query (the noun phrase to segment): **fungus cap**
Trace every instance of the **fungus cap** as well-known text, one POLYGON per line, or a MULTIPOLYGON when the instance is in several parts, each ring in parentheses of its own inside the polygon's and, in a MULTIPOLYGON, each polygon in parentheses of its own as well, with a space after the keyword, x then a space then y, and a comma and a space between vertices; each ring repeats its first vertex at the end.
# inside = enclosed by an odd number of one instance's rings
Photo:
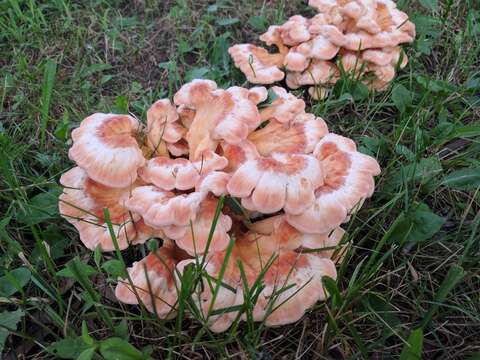
POLYGON ((193 162, 183 158, 172 159, 165 157, 158 157, 150 159, 144 168, 139 169, 139 175, 145 182, 153 184, 161 189, 169 191, 174 189, 183 190, 188 190, 193 188, 201 176, 215 170, 223 170, 228 164, 228 160, 218 155, 212 151, 208 151, 203 154, 199 160, 193 162))
POLYGON ((296 116, 294 120, 289 123, 282 123, 272 120, 264 127, 250 134, 248 140, 254 144, 259 154, 263 156, 269 156, 275 153, 292 153, 307 154, 312 152, 320 139, 328 133, 328 129, 324 120, 320 118, 316 118, 313 114, 304 113, 296 116))
POLYGON ((294 95, 289 93, 284 89, 280 87, 276 86, 271 88, 272 91, 276 97, 272 103, 262 109, 260 113, 263 121, 269 120, 273 119, 281 123, 286 123, 291 121, 298 115, 304 113, 305 107, 305 102, 294 95))
POLYGON ((249 210, 269 214, 274 213, 282 209, 288 212, 298 214, 310 206, 314 200, 314 191, 323 184, 323 176, 320 164, 317 159, 309 155, 275 153, 271 156, 248 160, 236 170, 227 186, 230 195, 242 198, 242 204, 249 210))
POLYGON ((374 189, 374 182, 373 177, 380 173, 380 167, 374 158, 357 152, 355 144, 352 140, 330 133, 321 140, 315 149, 314 153, 321 163, 324 174, 324 184, 316 189, 314 202, 307 210, 300 214, 287 214, 287 221, 299 230, 306 233, 326 233, 334 229, 347 220, 350 212, 362 204, 363 200, 371 196, 374 189))
POLYGON ((177 293, 174 274, 177 261, 172 244, 159 248, 155 253, 151 253, 138 262, 134 262, 132 266, 127 271, 132 282, 131 285, 128 279, 119 280, 115 290, 115 295, 118 300, 127 304, 139 304, 139 299, 149 311, 155 313, 161 318, 170 318, 174 317, 176 313, 177 293))
POLYGON ((104 185, 112 187, 127 187, 137 179, 137 169, 143 165, 145 160, 137 142, 135 136, 139 128, 139 123, 135 118, 125 115, 106 114, 96 113, 83 120, 79 128, 72 131, 73 144, 69 151, 69 157, 85 170, 90 178, 104 185))
POLYGON ((234 62, 235 66, 241 70, 252 84, 270 84, 283 80, 285 73, 279 69, 283 65, 284 55, 282 54, 270 54, 266 49, 249 44, 241 44, 230 47, 228 51, 234 62))
POLYGON ((176 107, 167 99, 162 99, 154 103, 147 112, 147 143, 149 148, 155 153, 159 155, 169 155, 166 151, 166 143, 173 144, 181 140, 187 131, 180 123, 176 107))
POLYGON ((185 85, 175 94, 175 104, 192 107, 195 111, 195 117, 190 125, 186 136, 189 146, 190 160, 199 160, 202 154, 208 150, 215 151, 220 141, 236 144, 246 139, 249 133, 259 126, 261 119, 257 107, 257 103, 263 95, 259 95, 258 88, 254 93, 238 87, 233 87, 226 90, 216 90, 211 81, 195 80, 193 82, 185 85))

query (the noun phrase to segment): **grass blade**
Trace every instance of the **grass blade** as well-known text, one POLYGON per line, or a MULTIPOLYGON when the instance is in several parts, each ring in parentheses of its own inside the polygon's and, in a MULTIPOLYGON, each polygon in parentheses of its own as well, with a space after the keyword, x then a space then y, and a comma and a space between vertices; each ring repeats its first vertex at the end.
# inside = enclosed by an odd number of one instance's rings
POLYGON ((49 116, 49 111, 52 94, 55 80, 57 65, 55 60, 49 59, 46 63, 44 69, 44 75, 42 87, 41 100, 41 123, 40 132, 41 146, 45 145, 45 140, 46 136, 45 134, 47 127, 49 116))

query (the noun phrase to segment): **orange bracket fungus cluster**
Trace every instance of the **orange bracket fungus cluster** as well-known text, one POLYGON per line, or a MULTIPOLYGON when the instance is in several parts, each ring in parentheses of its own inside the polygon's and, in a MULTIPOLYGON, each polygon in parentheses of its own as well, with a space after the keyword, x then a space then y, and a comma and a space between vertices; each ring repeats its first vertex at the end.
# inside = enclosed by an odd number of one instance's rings
POLYGON ((317 10, 318 14, 309 19, 296 14, 281 26, 270 26, 267 32, 260 36, 260 40, 269 46, 276 46, 278 53, 271 54, 266 49, 250 44, 239 44, 230 48, 229 52, 235 64, 246 76, 249 82, 256 84, 270 84, 284 79, 286 71, 286 85, 293 90, 308 85, 310 95, 316 99, 324 97, 328 88, 339 81, 342 71, 362 80, 371 90, 384 90, 393 79, 397 68, 404 68, 407 64, 408 60, 399 45, 403 43, 412 43, 415 37, 415 25, 408 19, 408 15, 397 8, 393 0, 310 0, 308 4, 317 10))
MULTIPOLYGON (((305 311, 327 296, 322 284, 322 277, 336 278, 336 264, 343 256, 341 240, 344 232, 340 227, 374 190, 374 178, 381 171, 376 160, 358 152, 352 140, 329 132, 325 121, 305 111, 305 102, 275 86, 269 92, 265 87, 219 89, 213 80, 195 80, 183 86, 175 95, 173 103, 167 99, 157 101, 148 111, 146 126, 132 116, 96 113, 86 118, 72 133, 73 144, 68 155, 78 165, 62 175, 60 182, 64 188, 59 200, 60 212, 77 230, 84 245, 93 251, 98 247, 104 251, 122 250, 131 245, 142 244, 152 238, 162 239, 162 246, 128 268, 128 277, 119 280, 115 293, 119 301, 128 304, 142 304, 159 317, 167 319, 175 316, 183 275, 190 264, 203 264, 202 275, 190 297, 213 332, 225 331, 234 321, 246 318, 244 306, 245 297, 260 279, 262 283, 249 318, 274 326, 293 322, 301 318, 305 311), (238 206, 227 206, 227 200, 238 206)), ((292 31, 291 38, 302 35, 292 31)))

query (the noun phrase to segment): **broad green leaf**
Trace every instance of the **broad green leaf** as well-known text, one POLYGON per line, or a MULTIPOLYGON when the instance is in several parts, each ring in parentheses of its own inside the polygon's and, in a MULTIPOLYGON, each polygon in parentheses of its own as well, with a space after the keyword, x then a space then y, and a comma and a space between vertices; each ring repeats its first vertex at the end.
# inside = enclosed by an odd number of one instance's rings
POLYGON ((0 313, 0 356, 4 349, 5 342, 10 332, 9 330, 13 330, 13 331, 17 330, 18 323, 20 322, 24 314, 23 310, 10 311, 12 312, 6 311, 0 313))
POLYGON ((4 276, 0 277, 0 296, 9 297, 13 295, 22 288, 29 282, 31 278, 31 274, 30 270, 25 267, 21 267, 8 272, 4 276))
POLYGON ((419 328, 412 331, 409 336, 407 340, 407 344, 405 344, 400 355, 400 360, 422 360, 423 338, 423 328, 419 328))
POLYGON ((113 337, 108 339, 101 342, 100 347, 100 352, 103 357, 107 360, 143 360, 150 359, 150 357, 144 354, 126 341, 120 338, 113 337))
POLYGON ((422 159, 416 164, 411 164, 406 166, 402 168, 401 175, 405 178, 410 180, 411 179, 415 181, 424 183, 443 171, 443 169, 438 159, 432 157, 430 158, 422 159))
POLYGON ((82 339, 84 342, 86 344, 90 346, 94 346, 95 342, 95 340, 91 336, 89 333, 88 328, 85 321, 83 321, 82 324, 82 339))
POLYGON ((474 190, 480 186, 480 167, 476 168, 472 168, 460 170, 454 172, 444 177, 441 183, 442 185, 456 189, 467 190, 474 190))
POLYGON ((456 127, 452 133, 451 133, 449 138, 451 139, 458 138, 472 138, 479 137, 480 135, 480 123, 476 122, 478 123, 475 123, 459 127, 456 127))
POLYGON ((115 325, 114 332, 115 337, 118 337, 128 341, 129 336, 128 329, 128 324, 126 319, 122 319, 120 322, 115 325))
POLYGON ((96 349, 94 348, 87 348, 89 349, 85 349, 78 357, 77 360, 91 360, 94 354, 96 349))
POLYGON ((56 188, 48 192, 39 194, 31 198, 26 206, 25 211, 22 210, 17 216, 18 221, 27 225, 34 225, 42 222, 46 220, 58 217, 58 197, 61 192, 60 188, 56 188))
POLYGON ((56 275, 62 277, 68 277, 75 278, 75 276, 71 271, 68 265, 73 262, 75 261, 77 266, 78 266, 81 273, 87 277, 98 274, 97 270, 91 266, 80 261, 78 261, 78 258, 76 258, 72 260, 65 266, 65 268, 59 271, 58 271, 56 275))
POLYGON ((115 113, 124 114, 128 114, 129 112, 129 104, 127 96, 123 95, 122 95, 115 97, 115 102, 114 111, 115 113))
POLYGON ((85 78, 86 77, 90 76, 95 73, 100 72, 104 72, 102 71, 108 70, 112 68, 112 65, 104 63, 95 63, 97 64, 92 64, 87 67, 83 69, 82 68, 81 76, 85 78))
POLYGON ((433 156, 429 158, 422 159, 418 162, 409 164, 401 167, 400 171, 391 174, 386 185, 386 189, 393 190, 390 188, 396 188, 402 185, 406 182, 413 182, 417 183, 426 184, 436 176, 442 173, 443 169, 439 160, 433 156))
POLYGON ((226 19, 221 19, 217 20, 216 24, 219 26, 227 26, 235 24, 240 22, 241 21, 237 18, 224 18, 226 19))
POLYGON ((185 81, 188 82, 189 82, 195 79, 204 79, 207 74, 208 74, 209 70, 209 68, 207 67, 195 67, 186 72, 185 77, 185 81))
POLYGON ((404 86, 400 84, 398 84, 393 88, 392 93, 392 100, 397 108, 400 112, 400 113, 404 113, 409 105, 411 105, 412 101, 412 96, 409 90, 404 86))
POLYGON ((228 53, 228 48, 230 47, 230 43, 228 40, 228 33, 225 33, 215 39, 209 59, 209 63, 225 71, 229 70, 230 57, 228 53))
POLYGON ((55 356, 55 358, 70 359, 76 359, 86 350, 90 348, 87 344, 86 345, 80 336, 75 338, 66 338, 56 342, 52 343, 47 349, 47 351, 55 356))
POLYGON ((126 277, 125 270, 123 265, 121 261, 117 259, 107 260, 102 266, 102 269, 106 271, 109 275, 115 278, 122 277, 122 278, 126 277))
POLYGON ((411 209, 400 222, 396 225, 390 238, 391 241, 401 244, 413 242, 413 243, 417 243, 425 241, 429 239, 439 231, 446 220, 431 211, 426 204, 421 204, 414 209, 411 209))
POLYGON ((58 122, 56 128, 54 132, 55 137, 60 140, 65 141, 68 139, 68 135, 69 125, 70 125, 68 111, 65 111, 63 115, 62 120, 58 122))
POLYGON ((420 4, 426 8, 430 10, 436 10, 438 7, 438 0, 419 0, 420 4))
POLYGON ((248 23, 253 29, 258 31, 262 31, 266 30, 268 23, 265 17, 260 15, 256 16, 253 16, 249 18, 248 23))

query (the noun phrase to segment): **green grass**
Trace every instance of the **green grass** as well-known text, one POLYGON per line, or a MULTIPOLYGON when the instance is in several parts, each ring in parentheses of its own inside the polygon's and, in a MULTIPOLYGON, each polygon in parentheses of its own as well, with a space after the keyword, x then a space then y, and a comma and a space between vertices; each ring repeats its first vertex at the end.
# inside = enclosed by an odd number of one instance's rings
MULTIPOLYGON (((226 334, 214 335, 197 321, 181 316, 175 321, 160 321, 140 307, 119 306, 112 295, 119 261, 129 264, 145 255, 148 246, 110 254, 91 253, 82 246, 74 229, 57 215, 58 176, 72 165, 67 158, 70 131, 88 114, 98 111, 133 112, 143 119, 150 103, 159 98, 171 96, 184 81, 205 76, 224 86, 245 84, 243 76, 231 65, 226 49, 233 43, 253 41, 266 24, 278 23, 294 13, 311 14, 304 1, 246 1, 134 0, 130 1, 4 0, 0 2, 0 195, 0 341, 8 335, 4 347, 4 359, 75 357, 82 353, 82 359, 115 359, 120 350, 125 359, 145 358, 148 353, 154 358, 254 358, 265 359, 388 358, 463 359, 480 353, 480 6, 476 0, 399 1, 417 24, 418 40, 406 49, 410 62, 386 93, 368 94, 362 86, 347 80, 338 84, 324 103, 309 103, 309 109, 324 118, 332 131, 354 138, 362 151, 378 158, 383 170, 375 194, 347 226, 347 240, 354 241, 339 271, 338 281, 325 283, 332 296, 326 303, 320 303, 295 325, 271 329, 249 323, 236 324, 226 334)), ((185 285, 188 290, 198 275, 193 272, 185 285)), ((192 307, 187 295, 182 306, 192 307)))

